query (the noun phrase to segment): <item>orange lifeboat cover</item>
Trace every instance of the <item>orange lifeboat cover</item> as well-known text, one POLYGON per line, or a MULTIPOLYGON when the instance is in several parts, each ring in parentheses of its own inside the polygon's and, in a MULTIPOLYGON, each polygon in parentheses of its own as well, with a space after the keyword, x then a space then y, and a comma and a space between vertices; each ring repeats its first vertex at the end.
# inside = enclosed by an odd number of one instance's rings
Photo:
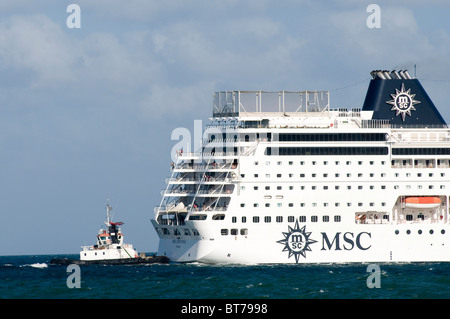
POLYGON ((415 204, 440 204, 441 202, 440 198, 436 197, 410 197, 406 198, 406 203, 415 204))

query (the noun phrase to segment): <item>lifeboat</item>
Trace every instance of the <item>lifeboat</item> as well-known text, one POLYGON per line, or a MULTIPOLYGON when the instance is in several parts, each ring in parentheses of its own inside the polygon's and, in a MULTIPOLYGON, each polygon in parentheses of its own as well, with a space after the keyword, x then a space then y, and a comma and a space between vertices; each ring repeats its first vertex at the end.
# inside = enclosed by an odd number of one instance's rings
POLYGON ((440 206, 441 204, 441 199, 438 197, 407 197, 405 201, 405 206, 408 208, 423 208, 427 209, 432 208, 436 208, 440 206))

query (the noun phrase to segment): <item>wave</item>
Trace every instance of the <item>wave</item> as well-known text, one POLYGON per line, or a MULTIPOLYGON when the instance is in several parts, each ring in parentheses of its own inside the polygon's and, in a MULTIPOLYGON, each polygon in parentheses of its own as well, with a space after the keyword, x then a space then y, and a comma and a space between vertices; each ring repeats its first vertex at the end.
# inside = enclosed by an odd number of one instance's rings
POLYGON ((48 268, 48 265, 45 263, 35 263, 26 265, 23 266, 28 266, 34 268, 48 268))

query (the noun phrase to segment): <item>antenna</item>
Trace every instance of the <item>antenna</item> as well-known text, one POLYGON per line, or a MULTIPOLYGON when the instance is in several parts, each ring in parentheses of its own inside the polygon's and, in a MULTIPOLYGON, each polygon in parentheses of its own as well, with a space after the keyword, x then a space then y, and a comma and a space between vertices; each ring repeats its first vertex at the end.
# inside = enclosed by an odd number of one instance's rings
POLYGON ((414 78, 418 78, 416 76, 416 64, 414 64, 414 78))

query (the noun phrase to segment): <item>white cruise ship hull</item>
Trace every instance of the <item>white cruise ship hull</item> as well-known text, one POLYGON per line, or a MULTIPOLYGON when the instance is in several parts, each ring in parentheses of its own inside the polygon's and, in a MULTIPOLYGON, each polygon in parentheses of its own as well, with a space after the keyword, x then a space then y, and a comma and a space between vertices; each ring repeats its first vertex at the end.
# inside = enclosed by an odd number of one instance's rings
POLYGON ((288 244, 278 242, 285 239, 283 233, 288 232, 287 226, 272 227, 259 236, 242 236, 214 237, 197 240, 179 239, 161 239, 159 244, 158 255, 167 255, 172 262, 234 263, 250 264, 269 263, 340 263, 363 262, 446 262, 450 261, 450 240, 448 235, 450 230, 447 225, 392 225, 380 226, 377 230, 370 226, 353 228, 319 227, 306 224, 305 229, 311 232, 310 239, 315 242, 308 244, 309 250, 303 252, 297 251, 288 244))
POLYGON ((437 262, 450 261, 450 216, 449 211, 450 179, 450 130, 418 81, 404 72, 375 71, 362 109, 330 109, 327 92, 219 92, 214 95, 213 122, 203 132, 203 144, 196 153, 179 151, 152 223, 160 239, 158 255, 167 256, 173 262, 235 263, 338 263, 361 262, 437 262), (287 108, 290 101, 294 108, 287 108), (271 111, 264 110, 269 104, 271 111))

